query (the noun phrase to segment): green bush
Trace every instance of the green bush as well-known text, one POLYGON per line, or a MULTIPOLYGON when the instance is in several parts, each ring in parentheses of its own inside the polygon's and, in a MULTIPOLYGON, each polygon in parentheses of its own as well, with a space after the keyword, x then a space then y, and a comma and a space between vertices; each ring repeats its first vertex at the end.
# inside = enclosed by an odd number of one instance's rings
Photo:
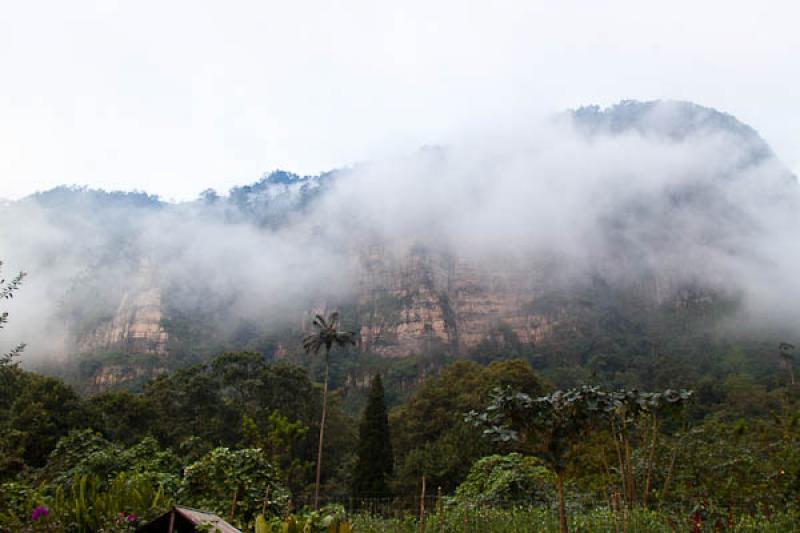
POLYGON ((456 490, 455 502, 460 503, 504 505, 516 503, 545 502, 552 498, 553 475, 540 459, 515 453, 505 455, 493 455, 482 458, 474 463, 465 480, 456 490))
POLYGON ((275 514, 284 514, 288 503, 289 494, 279 481, 278 475, 261 450, 255 448, 236 450, 221 447, 212 450, 202 458, 185 469, 183 483, 180 493, 181 501, 190 502, 192 506, 213 512, 224 517, 232 516, 232 522, 243 526, 252 524, 258 514, 266 509, 275 514))

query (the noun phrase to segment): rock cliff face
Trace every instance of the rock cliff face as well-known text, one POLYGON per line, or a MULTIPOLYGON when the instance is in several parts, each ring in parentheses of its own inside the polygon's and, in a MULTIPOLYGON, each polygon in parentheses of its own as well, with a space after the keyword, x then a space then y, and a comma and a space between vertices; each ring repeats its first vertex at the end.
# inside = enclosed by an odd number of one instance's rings
POLYGON ((161 290, 158 283, 155 267, 147 260, 143 260, 138 272, 125 291, 114 315, 109 321, 102 323, 90 333, 78 339, 78 351, 82 353, 91 353, 101 351, 116 351, 127 353, 167 355, 168 334, 161 325, 162 312, 161 301, 161 290))
POLYGON ((89 383, 88 391, 93 394, 100 393, 138 379, 152 379, 167 372, 167 368, 157 368, 149 369, 138 366, 122 365, 109 365, 102 367, 89 383))
POLYGON ((507 325, 522 342, 534 343, 546 336, 551 326, 550 318, 531 310, 541 284, 542 271, 534 265, 510 261, 489 264, 476 262, 412 245, 404 250, 390 250, 382 246, 374 246, 363 252, 357 302, 362 349, 390 357, 397 357, 440 350, 456 353, 465 353, 489 337, 499 324, 507 325))
MULTIPOLYGON (((559 279, 564 265, 529 257, 499 257, 476 259, 459 256, 410 243, 403 245, 375 245, 363 247, 358 257, 358 273, 354 302, 327 302, 310 309, 300 320, 303 329, 310 329, 310 318, 316 313, 324 314, 335 308, 353 307, 361 351, 391 358, 437 354, 466 355, 486 342, 506 345, 509 333, 521 345, 533 346, 557 338, 559 334, 571 336, 587 306, 587 300, 603 300, 591 294, 559 293, 559 279)), ((138 272, 125 292, 113 317, 79 339, 78 348, 81 353, 111 352, 168 355, 169 334, 162 325, 162 297, 155 266, 143 260, 138 272)), ((643 279, 633 292, 649 306, 664 305, 667 294, 677 294, 667 278, 643 279)), ((97 376, 99 388, 135 377, 127 370, 109 368, 107 372, 97 376)), ((280 360, 290 355, 285 346, 296 345, 297 335, 281 338, 274 356, 280 360)))
MULTIPOLYGON (((381 244, 365 248, 359 256, 360 272, 355 300, 361 349, 387 357, 403 357, 413 354, 449 353, 465 354, 491 336, 500 324, 510 329, 523 343, 534 344, 545 338, 553 325, 553 318, 534 311, 533 304, 546 282, 542 280, 543 270, 529 262, 502 260, 481 263, 411 244, 391 249, 381 244)), ((113 317, 79 339, 77 348, 80 353, 112 352, 167 355, 169 334, 161 325, 162 299, 155 266, 144 260, 137 274, 125 292, 113 317)), ((102 381, 118 379, 109 375, 97 377, 102 381)), ((286 355, 281 346, 279 358, 286 355)), ((313 310, 324 314, 325 308, 313 310)), ((109 383, 96 383, 101 387, 109 383)))

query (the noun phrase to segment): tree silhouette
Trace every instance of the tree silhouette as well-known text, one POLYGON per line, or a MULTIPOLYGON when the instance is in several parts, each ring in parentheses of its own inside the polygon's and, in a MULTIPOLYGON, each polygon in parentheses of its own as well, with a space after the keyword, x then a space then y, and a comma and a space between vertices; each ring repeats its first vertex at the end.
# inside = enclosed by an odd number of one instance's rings
POLYGON ((357 451, 357 461, 354 472, 352 490, 353 496, 357 498, 366 497, 376 497, 385 498, 391 495, 386 481, 393 471, 393 455, 389 431, 388 415, 384 395, 384 390, 380 374, 376 374, 373 378, 366 408, 359 429, 359 441, 357 451))
POLYGON ((345 346, 349 344, 355 344, 354 333, 338 330, 339 312, 334 312, 326 319, 321 315, 317 314, 313 321, 313 326, 318 330, 314 334, 307 336, 303 341, 303 347, 307 353, 316 355, 324 346, 325 352, 325 372, 323 390, 323 403, 320 427, 316 469, 314 508, 319 509, 319 497, 322 451, 324 439, 324 432, 327 409, 327 405, 330 350, 335 346, 345 346))

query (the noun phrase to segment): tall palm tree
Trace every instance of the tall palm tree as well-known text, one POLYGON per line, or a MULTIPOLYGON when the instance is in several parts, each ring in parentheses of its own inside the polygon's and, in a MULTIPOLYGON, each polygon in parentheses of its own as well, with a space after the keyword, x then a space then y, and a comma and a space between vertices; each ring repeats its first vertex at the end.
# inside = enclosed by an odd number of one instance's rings
POLYGON ((326 319, 318 314, 314 317, 313 324, 317 331, 303 340, 303 347, 307 353, 317 355, 321 348, 325 347, 325 372, 323 392, 323 405, 320 425, 316 472, 314 504, 315 509, 319 509, 319 498, 321 463, 327 407, 329 364, 330 349, 334 346, 345 346, 349 344, 355 344, 354 333, 337 330, 339 318, 338 312, 334 312, 326 319))

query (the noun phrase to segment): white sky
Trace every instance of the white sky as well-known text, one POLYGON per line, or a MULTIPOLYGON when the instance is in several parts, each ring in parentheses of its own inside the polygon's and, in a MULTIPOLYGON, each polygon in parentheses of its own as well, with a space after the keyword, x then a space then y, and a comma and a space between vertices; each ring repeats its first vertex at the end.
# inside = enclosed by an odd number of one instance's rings
POLYGON ((0 197, 13 198, 60 184, 87 184, 95 187, 145 190, 170 198, 192 198, 208 186, 220 190, 256 180, 263 172, 279 167, 307 174, 381 155, 446 141, 465 128, 595 103, 607 106, 621 99, 687 99, 728 112, 756 128, 795 172, 800 171, 800 1, 503 1, 315 1, 79 1, 0 0, 0 197))

